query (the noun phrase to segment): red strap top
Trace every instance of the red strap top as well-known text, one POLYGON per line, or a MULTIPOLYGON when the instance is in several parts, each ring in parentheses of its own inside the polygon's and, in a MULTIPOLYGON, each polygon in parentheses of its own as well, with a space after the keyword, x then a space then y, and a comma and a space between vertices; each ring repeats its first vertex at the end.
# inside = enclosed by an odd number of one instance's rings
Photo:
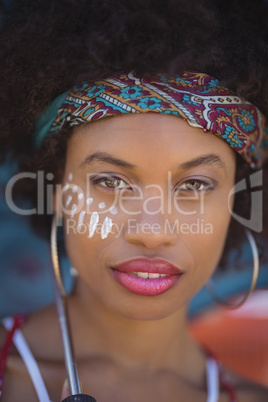
POLYGON ((15 333, 17 329, 21 327, 25 320, 25 317, 21 315, 18 315, 13 318, 13 325, 11 329, 8 333, 3 346, 0 352, 0 398, 2 393, 2 388, 5 371, 8 356, 13 343, 13 338, 15 333))

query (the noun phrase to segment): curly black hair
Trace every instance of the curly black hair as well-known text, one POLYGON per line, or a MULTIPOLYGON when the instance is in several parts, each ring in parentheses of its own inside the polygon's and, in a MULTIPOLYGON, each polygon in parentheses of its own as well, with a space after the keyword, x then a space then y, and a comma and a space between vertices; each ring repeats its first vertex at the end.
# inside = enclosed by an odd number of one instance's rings
MULTIPOLYGON (((2 29, 0 41, 0 80, 1 84, 0 99, 1 110, 0 121, 0 158, 4 159, 7 152, 20 161, 21 169, 34 171, 42 169, 53 173, 56 181, 60 180, 63 169, 67 141, 72 131, 62 133, 45 141, 40 151, 32 152, 32 134, 35 121, 54 98, 76 84, 109 76, 118 71, 134 71, 141 76, 151 76, 162 72, 170 76, 185 71, 203 72, 216 77, 226 86, 255 105, 268 117, 268 3, 264 0, 155 0, 64 0, 60 1, 52 0, 17 0, 2 20, 2 29)), ((238 234, 242 230, 232 221, 226 247, 237 247, 242 238, 238 234)), ((235 200, 235 210, 249 215, 250 204, 249 195, 235 200)), ((252 169, 237 156, 237 180, 250 175, 252 169)), ((36 189, 24 185, 21 194, 35 202, 36 189)), ((44 232, 47 236, 51 217, 38 217, 44 232)))

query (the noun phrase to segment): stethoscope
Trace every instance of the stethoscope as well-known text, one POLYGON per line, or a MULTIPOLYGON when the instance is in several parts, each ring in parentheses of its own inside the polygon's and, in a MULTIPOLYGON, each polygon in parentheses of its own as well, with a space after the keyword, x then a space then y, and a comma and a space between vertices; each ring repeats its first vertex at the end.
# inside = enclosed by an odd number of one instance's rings
POLYGON ((57 229, 57 222, 55 216, 52 223, 51 238, 51 249, 54 271, 52 267, 53 286, 61 333, 64 357, 68 384, 71 394, 69 397, 65 398, 63 402, 97 402, 96 399, 91 396, 81 393, 81 389, 76 364, 74 357, 72 341, 71 337, 67 306, 66 297, 66 293, 61 279, 58 256, 57 243, 57 237, 56 233, 57 229))

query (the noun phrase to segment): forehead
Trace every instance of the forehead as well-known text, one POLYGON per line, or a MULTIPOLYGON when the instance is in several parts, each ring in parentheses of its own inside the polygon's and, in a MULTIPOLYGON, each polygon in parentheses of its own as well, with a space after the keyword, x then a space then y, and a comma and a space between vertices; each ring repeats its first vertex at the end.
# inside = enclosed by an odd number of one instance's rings
POLYGON ((180 117, 154 113, 146 113, 142 114, 129 114, 107 118, 90 123, 82 124, 75 128, 72 136, 69 141, 67 151, 67 160, 82 160, 89 152, 98 151, 108 152, 121 157, 125 155, 125 158, 132 161, 144 158, 155 157, 162 161, 167 157, 171 162, 173 159, 187 160, 202 155, 215 152, 220 155, 224 159, 234 160, 234 151, 222 140, 218 138, 213 134, 208 132, 205 133, 201 128, 192 127, 180 117))

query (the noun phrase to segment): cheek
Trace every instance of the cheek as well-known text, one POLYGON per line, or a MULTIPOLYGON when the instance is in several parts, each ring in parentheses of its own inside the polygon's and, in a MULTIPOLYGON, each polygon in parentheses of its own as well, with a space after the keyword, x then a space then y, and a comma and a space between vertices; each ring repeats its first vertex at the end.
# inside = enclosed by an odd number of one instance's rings
POLYGON ((226 195, 221 194, 217 199, 212 197, 205 203, 203 212, 187 218, 188 224, 192 225, 193 230, 188 234, 182 237, 184 242, 190 250, 194 258, 193 275, 193 281, 196 282, 196 290, 206 282, 216 268, 221 258, 226 239, 231 217, 228 206, 227 197, 226 195))
POLYGON ((104 246, 105 240, 101 239, 100 231, 103 223, 100 219, 98 223, 95 219, 95 225, 90 224, 90 218, 93 214, 82 213, 86 211, 81 211, 77 216, 75 215, 73 219, 68 218, 64 220, 65 245, 68 256, 72 264, 76 269, 80 276, 84 277, 90 271, 94 274, 98 275, 98 269, 90 269, 93 268, 98 268, 99 260, 99 256, 102 252, 104 246), (82 223, 81 221, 81 216, 84 216, 82 223), (92 235, 93 230, 94 234, 92 235))
MULTIPOLYGON (((79 271, 86 269, 91 266, 101 265, 103 259, 106 254, 106 250, 110 247, 113 242, 117 240, 121 233, 121 229, 124 224, 124 218, 116 206, 108 207, 107 203, 99 200, 97 202, 93 199, 88 206, 77 207, 75 214, 70 216, 69 213, 64 215, 64 222, 65 242, 67 253, 74 267, 79 271)), ((69 212, 71 212, 74 204, 70 204, 69 212)))
POLYGON ((87 188, 78 181, 70 174, 66 176, 62 192, 59 196, 59 207, 63 212, 66 250, 73 265, 79 270, 86 266, 87 267, 100 260, 103 250, 121 233, 120 229, 125 218, 122 213, 117 202, 117 198, 105 194, 101 198, 94 188, 87 188))

